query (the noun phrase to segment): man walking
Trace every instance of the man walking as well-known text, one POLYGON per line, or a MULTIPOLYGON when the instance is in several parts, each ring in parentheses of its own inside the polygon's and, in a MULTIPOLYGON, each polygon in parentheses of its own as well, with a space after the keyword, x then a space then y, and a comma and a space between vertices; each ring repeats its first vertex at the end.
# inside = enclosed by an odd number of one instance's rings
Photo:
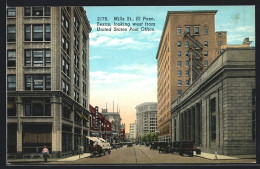
POLYGON ((47 147, 45 145, 42 151, 43 157, 45 162, 47 162, 48 154, 49 156, 49 151, 47 147))

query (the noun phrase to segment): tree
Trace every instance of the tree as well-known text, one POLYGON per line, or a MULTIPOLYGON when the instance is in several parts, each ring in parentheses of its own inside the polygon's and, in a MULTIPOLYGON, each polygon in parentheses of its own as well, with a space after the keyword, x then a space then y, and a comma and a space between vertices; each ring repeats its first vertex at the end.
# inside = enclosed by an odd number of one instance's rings
POLYGON ((141 137, 141 141, 144 142, 145 142, 145 135, 142 135, 141 137))

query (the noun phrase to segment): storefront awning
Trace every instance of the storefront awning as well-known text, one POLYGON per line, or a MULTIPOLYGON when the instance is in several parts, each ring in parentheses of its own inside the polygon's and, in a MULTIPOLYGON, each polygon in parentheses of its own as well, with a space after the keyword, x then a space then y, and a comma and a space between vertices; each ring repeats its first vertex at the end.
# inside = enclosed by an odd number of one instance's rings
POLYGON ((84 119, 83 115, 77 111, 76 112, 79 116, 80 118, 84 119))
POLYGON ((83 115, 82 115, 84 119, 88 122, 89 121, 87 117, 83 115))
POLYGON ((85 136, 87 137, 85 138, 88 138, 90 140, 96 142, 94 141, 98 141, 100 140, 96 137, 85 136))
POLYGON ((100 140, 104 142, 105 142, 107 141, 102 138, 97 138, 100 140))

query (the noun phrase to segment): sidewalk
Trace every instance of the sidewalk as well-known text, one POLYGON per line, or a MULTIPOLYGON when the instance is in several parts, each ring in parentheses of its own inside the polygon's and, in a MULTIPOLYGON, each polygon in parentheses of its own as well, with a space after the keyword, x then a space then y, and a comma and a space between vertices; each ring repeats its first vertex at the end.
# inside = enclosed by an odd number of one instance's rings
MULTIPOLYGON (((220 160, 228 160, 243 159, 256 159, 256 155, 239 155, 229 156, 221 155, 217 155, 217 159, 220 160)), ((208 159, 214 160, 215 154, 213 154, 201 152, 201 154, 200 155, 194 154, 194 156, 195 156, 208 159)))
MULTIPOLYGON (((80 155, 69 156, 71 157, 59 158, 48 158, 48 162, 61 161, 66 161, 64 162, 70 161, 74 161, 88 157, 92 154, 89 153, 83 153, 83 154, 79 156, 80 155)), ((7 164, 16 163, 21 163, 36 162, 41 162, 45 161, 41 158, 37 158, 33 159, 9 159, 7 160, 7 164)))

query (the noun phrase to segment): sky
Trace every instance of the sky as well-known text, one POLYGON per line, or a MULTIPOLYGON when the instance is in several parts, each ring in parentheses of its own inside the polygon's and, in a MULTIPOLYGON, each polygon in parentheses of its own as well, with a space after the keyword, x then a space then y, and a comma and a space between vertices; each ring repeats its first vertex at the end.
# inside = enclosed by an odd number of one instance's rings
POLYGON ((145 102, 157 102, 157 63, 156 56, 167 13, 169 11, 202 10, 218 10, 215 16, 215 31, 227 31, 227 40, 228 44, 241 44, 245 37, 249 37, 252 42, 251 46, 255 46, 255 6, 149 6, 145 7, 131 6, 91 6, 85 8, 92 30, 90 34, 90 44, 89 48, 90 64, 90 103, 93 107, 98 106, 100 111, 107 106, 109 112, 113 112, 113 107, 115 112, 120 109, 120 115, 122 119, 122 123, 126 123, 126 132, 129 133, 129 124, 135 122, 136 116, 136 106, 145 102), (141 27, 136 26, 135 28, 139 28, 138 31, 113 31, 114 27, 130 30, 127 25, 119 26, 113 26, 114 22, 119 23, 144 23, 155 24, 148 27, 154 29, 154 31, 140 31, 141 27), (97 27, 104 28, 110 28, 107 26, 100 26, 100 23, 110 23, 112 27, 112 31, 97 31, 97 27), (123 21, 114 21, 114 17, 121 17, 126 19, 123 21), (132 21, 126 21, 127 17, 131 17, 132 21), (140 22, 135 19, 140 16, 140 22))

